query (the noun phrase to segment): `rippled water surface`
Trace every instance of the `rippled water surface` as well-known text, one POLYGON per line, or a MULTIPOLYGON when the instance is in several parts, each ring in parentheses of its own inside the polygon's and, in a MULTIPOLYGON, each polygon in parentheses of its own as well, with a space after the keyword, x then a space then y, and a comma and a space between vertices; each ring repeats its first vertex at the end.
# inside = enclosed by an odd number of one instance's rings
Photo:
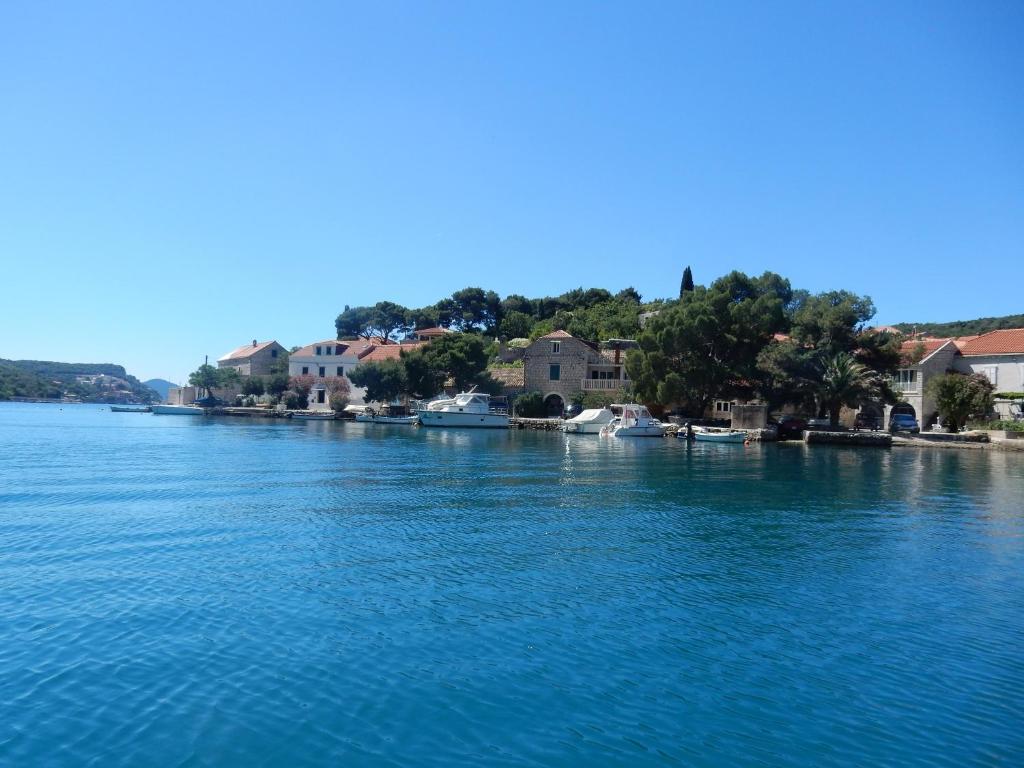
POLYGON ((672 440, 616 440, 546 433, 446 431, 355 424, 263 422, 112 413, 97 406, 0 405, 0 764, 13 766, 658 765, 1020 765, 1024 759, 1024 455, 976 452, 683 445, 672 440))

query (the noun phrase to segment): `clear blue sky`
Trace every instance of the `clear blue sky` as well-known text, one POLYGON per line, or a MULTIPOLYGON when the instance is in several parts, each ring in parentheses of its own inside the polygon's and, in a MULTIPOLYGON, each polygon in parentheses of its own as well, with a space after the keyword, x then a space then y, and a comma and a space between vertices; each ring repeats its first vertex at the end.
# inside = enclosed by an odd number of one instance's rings
POLYGON ((811 291, 842 287, 874 297, 880 322, 957 319, 1024 311, 1024 2, 972 3, 401 3, 4 3, 0 18, 0 357, 123 363, 136 376, 181 379, 199 363, 255 338, 297 345, 333 335, 333 320, 342 307, 388 299, 410 306, 425 305, 468 285, 531 296, 554 295, 576 286, 635 287, 647 298, 674 295, 685 264, 704 283, 734 268, 754 273, 773 269, 811 291))

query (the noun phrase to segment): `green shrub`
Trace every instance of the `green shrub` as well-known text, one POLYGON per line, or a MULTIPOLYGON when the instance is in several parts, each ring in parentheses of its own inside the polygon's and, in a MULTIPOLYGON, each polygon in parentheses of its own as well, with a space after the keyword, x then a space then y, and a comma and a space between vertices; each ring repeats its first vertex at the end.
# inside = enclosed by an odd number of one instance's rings
POLYGON ((994 399, 1024 399, 1024 392, 999 392, 994 395, 994 399))
POLYGON ((542 393, 534 391, 523 394, 516 398, 514 405, 514 411, 517 416, 527 418, 541 418, 545 416, 546 412, 542 393))
POLYGON ((1001 430, 1017 432, 1024 432, 1024 422, 1020 421, 1004 420, 996 420, 987 422, 973 423, 969 426, 974 429, 997 430, 1001 430))
POLYGON ((304 410, 308 408, 308 395, 294 390, 289 390, 284 393, 283 399, 286 408, 290 410, 304 410))

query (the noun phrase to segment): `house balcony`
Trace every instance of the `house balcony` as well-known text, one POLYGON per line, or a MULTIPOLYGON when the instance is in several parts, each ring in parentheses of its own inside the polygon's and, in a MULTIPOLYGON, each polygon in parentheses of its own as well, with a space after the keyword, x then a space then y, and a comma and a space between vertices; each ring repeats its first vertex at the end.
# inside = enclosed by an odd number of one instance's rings
POLYGON ((582 390, 587 391, 613 391, 621 389, 630 382, 625 379, 591 379, 582 379, 582 390))

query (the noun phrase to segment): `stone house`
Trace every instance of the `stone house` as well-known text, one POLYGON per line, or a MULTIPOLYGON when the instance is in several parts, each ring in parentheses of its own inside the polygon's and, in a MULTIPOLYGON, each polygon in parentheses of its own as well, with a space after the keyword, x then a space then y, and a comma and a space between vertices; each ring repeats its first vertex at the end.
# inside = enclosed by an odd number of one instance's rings
POLYGON ((549 414, 558 416, 575 396, 588 391, 599 391, 611 394, 620 392, 629 382, 625 369, 624 350, 636 345, 633 340, 610 340, 604 343, 603 349, 575 337, 563 330, 558 330, 539 338, 527 347, 523 355, 525 390, 541 392, 549 414))
POLYGON ((933 399, 926 391, 928 381, 953 369, 955 359, 959 351, 954 339, 926 339, 903 341, 902 350, 903 362, 892 381, 893 390, 901 397, 901 402, 884 407, 884 424, 894 412, 910 413, 915 417, 923 430, 934 424, 937 416, 937 408, 933 399))
POLYGON ((287 357, 287 350, 276 341, 258 342, 254 339, 251 344, 239 348, 219 358, 217 362, 219 368, 234 368, 241 376, 269 375, 272 371, 275 365, 287 357))

